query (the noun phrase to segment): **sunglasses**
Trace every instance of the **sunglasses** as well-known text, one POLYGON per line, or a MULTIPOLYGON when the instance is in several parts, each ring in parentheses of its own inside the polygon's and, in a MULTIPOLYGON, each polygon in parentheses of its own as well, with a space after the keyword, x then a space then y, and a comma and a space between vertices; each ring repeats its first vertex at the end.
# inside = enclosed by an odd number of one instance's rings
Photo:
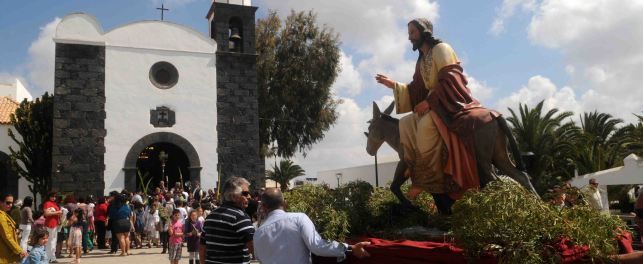
POLYGON ((242 191, 241 194, 242 196, 247 197, 251 197, 251 193, 248 191, 242 191))

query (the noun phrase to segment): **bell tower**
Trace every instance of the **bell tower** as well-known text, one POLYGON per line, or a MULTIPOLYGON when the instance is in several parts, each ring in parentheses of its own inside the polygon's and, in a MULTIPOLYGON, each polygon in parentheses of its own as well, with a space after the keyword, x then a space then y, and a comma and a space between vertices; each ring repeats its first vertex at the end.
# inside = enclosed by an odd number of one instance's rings
POLYGON ((218 45, 217 51, 221 52, 231 52, 255 55, 255 13, 258 7, 250 6, 250 0, 214 0, 206 17, 209 21, 210 37, 216 41, 218 45))
POLYGON ((229 176, 240 176, 249 180, 252 184, 251 188, 261 188, 265 185, 264 174, 264 162, 260 155, 257 79, 256 62, 257 56, 255 46, 255 14, 257 7, 251 6, 251 0, 214 0, 206 16, 209 23, 210 37, 217 42, 216 62, 217 76, 217 103, 218 163, 222 184, 229 176))

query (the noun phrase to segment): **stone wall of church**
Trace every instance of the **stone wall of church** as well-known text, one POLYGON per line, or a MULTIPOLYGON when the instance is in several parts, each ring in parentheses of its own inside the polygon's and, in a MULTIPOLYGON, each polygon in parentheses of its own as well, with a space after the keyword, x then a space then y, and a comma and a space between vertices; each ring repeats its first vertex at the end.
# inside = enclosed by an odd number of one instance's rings
POLYGON ((53 138, 52 159, 53 169, 53 189, 62 192, 72 192, 76 195, 83 196, 90 194, 97 195, 103 195, 104 183, 103 177, 104 169, 104 155, 105 151, 104 138, 106 134, 105 125, 105 47, 98 46, 56 43, 55 72, 53 138))
POLYGON ((256 55, 224 52, 218 52, 216 65, 217 69, 217 108, 218 122, 217 126, 218 136, 218 161, 221 171, 221 176, 223 183, 229 176, 241 176, 249 179, 253 188, 261 188, 265 183, 264 179, 265 169, 264 162, 260 155, 257 89, 256 55))

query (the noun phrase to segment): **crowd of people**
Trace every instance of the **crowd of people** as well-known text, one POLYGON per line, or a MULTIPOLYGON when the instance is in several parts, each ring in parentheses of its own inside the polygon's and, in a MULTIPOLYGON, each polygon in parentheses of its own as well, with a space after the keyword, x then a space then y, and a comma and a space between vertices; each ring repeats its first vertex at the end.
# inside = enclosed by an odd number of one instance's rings
POLYGON ((183 255, 183 247, 186 245, 190 264, 210 262, 247 263, 252 259, 258 259, 263 263, 285 263, 278 256, 291 256, 308 263, 311 252, 317 255, 345 258, 348 253, 362 258, 369 254, 363 249, 367 243, 348 244, 326 241, 318 234, 312 222, 305 214, 284 212, 285 201, 278 188, 259 189, 251 194, 249 181, 240 177, 232 177, 224 183, 220 194, 214 189, 204 190, 196 183, 193 188, 183 189, 179 182, 172 188, 167 188, 163 182, 151 193, 120 191, 113 191, 104 197, 77 197, 72 194, 61 195, 51 191, 40 206, 35 206, 32 197, 27 196, 21 201, 10 194, 4 195, 0 219, 2 238, 0 242, 0 263, 58 263, 60 258, 70 258, 72 263, 79 263, 83 255, 95 249, 109 249, 109 254, 130 255, 132 249, 158 247, 161 254, 167 254, 171 264, 177 264, 183 255), (281 250, 283 254, 274 254, 281 250))
POLYGON ((130 255, 132 248, 157 247, 163 250, 159 253, 165 253, 172 246, 180 232, 172 232, 168 228, 171 224, 174 212, 179 212, 181 223, 190 228, 186 232, 188 247, 192 257, 190 262, 197 262, 197 246, 205 215, 218 204, 215 190, 203 191, 198 184, 188 190, 182 188, 178 182, 174 188, 167 188, 162 181, 153 193, 147 195, 142 192, 114 191, 107 196, 96 199, 94 196, 78 197, 72 194, 61 195, 53 191, 46 195, 42 204, 35 206, 33 198, 28 196, 21 201, 11 194, 3 194, 2 215, 0 221, 3 235, 0 244, 0 250, 8 250, 0 253, 0 263, 57 263, 59 258, 72 258, 72 262, 79 263, 83 255, 95 249, 110 249, 109 254, 119 253, 120 257, 130 255), (39 256, 40 261, 36 261, 31 256, 39 256))

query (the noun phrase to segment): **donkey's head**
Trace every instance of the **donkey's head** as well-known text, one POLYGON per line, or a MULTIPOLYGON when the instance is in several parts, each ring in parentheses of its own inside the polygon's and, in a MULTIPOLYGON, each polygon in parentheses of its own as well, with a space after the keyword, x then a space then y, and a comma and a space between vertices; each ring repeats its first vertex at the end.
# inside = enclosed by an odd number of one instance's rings
POLYGON ((387 135, 385 127, 386 125, 384 118, 389 117, 392 111, 394 106, 394 101, 386 108, 384 112, 381 112, 377 104, 373 101, 373 117, 369 122, 368 132, 363 133, 368 137, 366 150, 368 154, 372 156, 376 155, 378 150, 385 141, 387 135))

